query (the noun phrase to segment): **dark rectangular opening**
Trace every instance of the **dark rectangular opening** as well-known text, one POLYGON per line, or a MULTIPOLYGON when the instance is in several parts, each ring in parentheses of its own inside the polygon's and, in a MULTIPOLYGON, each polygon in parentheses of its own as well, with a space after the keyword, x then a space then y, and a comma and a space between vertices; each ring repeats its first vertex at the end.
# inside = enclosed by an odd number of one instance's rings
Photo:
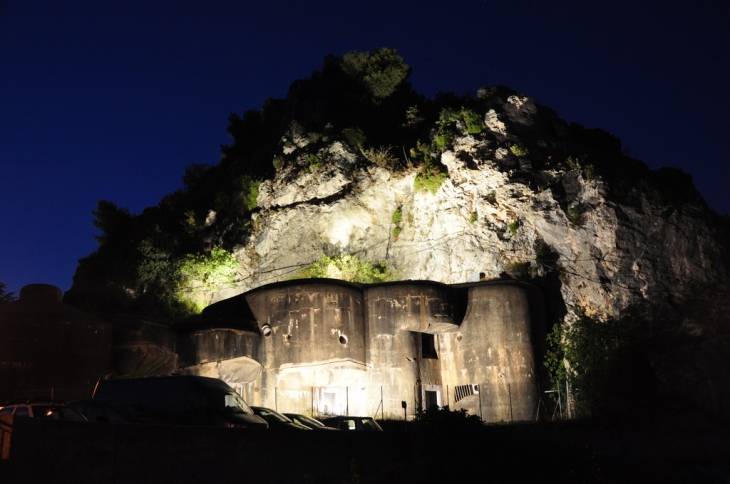
POLYGON ((422 358, 437 358, 437 354, 435 344, 435 338, 433 334, 425 333, 421 333, 422 358))
POLYGON ((436 391, 430 391, 426 390, 425 393, 425 409, 427 410, 433 407, 433 406, 437 406, 438 408, 438 392, 436 391))

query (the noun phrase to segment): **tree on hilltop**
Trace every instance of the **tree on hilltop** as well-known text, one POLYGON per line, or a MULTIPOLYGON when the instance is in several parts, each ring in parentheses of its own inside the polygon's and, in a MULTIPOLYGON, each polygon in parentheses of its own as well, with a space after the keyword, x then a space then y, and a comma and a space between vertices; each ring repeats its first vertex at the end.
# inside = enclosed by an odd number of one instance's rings
POLYGON ((15 300, 16 299, 13 294, 15 294, 13 292, 7 293, 6 291, 7 285, 4 283, 0 282, 0 304, 9 303, 15 300))

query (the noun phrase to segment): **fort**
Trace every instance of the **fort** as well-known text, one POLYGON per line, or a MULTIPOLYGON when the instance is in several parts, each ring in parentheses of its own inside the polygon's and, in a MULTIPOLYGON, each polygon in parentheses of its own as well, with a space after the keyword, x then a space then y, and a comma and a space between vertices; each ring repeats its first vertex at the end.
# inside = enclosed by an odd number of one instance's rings
POLYGON ((181 373, 221 378, 235 388, 249 403, 318 416, 332 414, 373 415, 397 418, 408 416, 433 405, 467 410, 489 422, 530 421, 538 416, 540 388, 546 385, 542 367, 546 331, 544 302, 540 290, 529 284, 508 280, 449 285, 430 281, 406 281, 376 284, 355 284, 333 279, 301 279, 265 285, 206 307, 199 319, 168 326, 129 317, 90 315, 62 302, 59 288, 39 283, 23 287, 19 300, 0 306, 0 401, 44 395, 66 400, 89 397, 97 379, 181 373))

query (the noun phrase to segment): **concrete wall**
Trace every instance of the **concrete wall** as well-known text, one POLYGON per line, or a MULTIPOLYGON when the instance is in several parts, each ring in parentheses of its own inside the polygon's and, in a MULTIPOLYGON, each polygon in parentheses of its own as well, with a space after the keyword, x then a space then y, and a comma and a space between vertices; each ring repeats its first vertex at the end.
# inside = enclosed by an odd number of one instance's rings
POLYGON ((376 412, 399 419, 404 413, 400 402, 407 402, 407 415, 414 415, 423 405, 423 385, 442 387, 440 363, 438 356, 439 333, 457 331, 459 321, 455 321, 456 307, 456 295, 452 288, 443 284, 426 281, 409 281, 369 286, 365 288, 367 331, 367 360, 370 367, 367 380, 367 411, 371 416, 376 412), (436 358, 424 357, 422 349, 422 334, 433 337, 436 345, 436 358))
POLYGON ((516 281, 497 281, 451 286, 429 281, 408 281, 363 286, 336 280, 314 279, 282 282, 264 286, 205 308, 201 320, 168 327, 136 319, 113 318, 113 345, 110 325, 54 300, 72 318, 64 320, 33 316, 34 305, 22 300, 0 308, 7 313, 18 307, 16 316, 0 318, 6 338, 0 339, 3 378, 14 390, 73 381, 86 390, 64 398, 86 397, 97 377, 168 374, 174 371, 223 379, 240 392, 249 403, 288 412, 322 415, 333 414, 403 416, 402 402, 406 402, 409 417, 431 404, 464 408, 490 422, 533 420, 537 407, 539 378, 536 374, 545 345, 544 311, 538 289, 516 281), (83 368, 85 373, 73 373, 72 368, 83 368), (59 361, 73 362, 65 366, 55 364, 59 361))
POLYGON ((356 410, 348 405, 350 401, 363 401, 355 392, 361 392, 362 385, 357 381, 366 375, 365 328, 363 319, 362 292, 358 286, 334 280, 312 280, 308 281, 291 281, 267 286, 246 293, 245 298, 257 320, 263 336, 262 341, 264 351, 260 401, 263 405, 283 411, 311 411, 316 408, 318 413, 342 413, 356 410))
POLYGON ((106 318, 113 324, 113 337, 112 360, 113 372, 115 376, 128 377, 140 377, 152 375, 165 375, 175 371, 178 365, 177 339, 176 332, 168 326, 135 318, 114 316, 106 318))
MULTIPOLYGON (((465 408, 489 422, 529 421, 535 418, 538 402, 536 369, 533 349, 529 294, 523 285, 516 283, 501 283, 497 284, 481 284, 468 287, 468 306, 464 320, 457 332, 442 336, 444 378, 453 385, 452 395, 456 395, 460 387, 476 385, 474 394, 453 402, 452 408, 465 408)), ((461 397, 471 392, 463 391, 461 397)))

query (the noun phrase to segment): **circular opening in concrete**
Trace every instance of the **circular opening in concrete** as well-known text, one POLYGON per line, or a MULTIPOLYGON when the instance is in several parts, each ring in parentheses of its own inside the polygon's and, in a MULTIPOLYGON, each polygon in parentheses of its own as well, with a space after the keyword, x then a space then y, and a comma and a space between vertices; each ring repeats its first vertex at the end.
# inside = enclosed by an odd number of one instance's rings
POLYGON ((271 335, 272 331, 272 329, 270 325, 266 324, 264 324, 261 329, 264 336, 267 337, 271 335))
POLYGON ((339 340, 340 343, 344 345, 347 344, 348 340, 346 336, 344 335, 340 335, 339 340))

